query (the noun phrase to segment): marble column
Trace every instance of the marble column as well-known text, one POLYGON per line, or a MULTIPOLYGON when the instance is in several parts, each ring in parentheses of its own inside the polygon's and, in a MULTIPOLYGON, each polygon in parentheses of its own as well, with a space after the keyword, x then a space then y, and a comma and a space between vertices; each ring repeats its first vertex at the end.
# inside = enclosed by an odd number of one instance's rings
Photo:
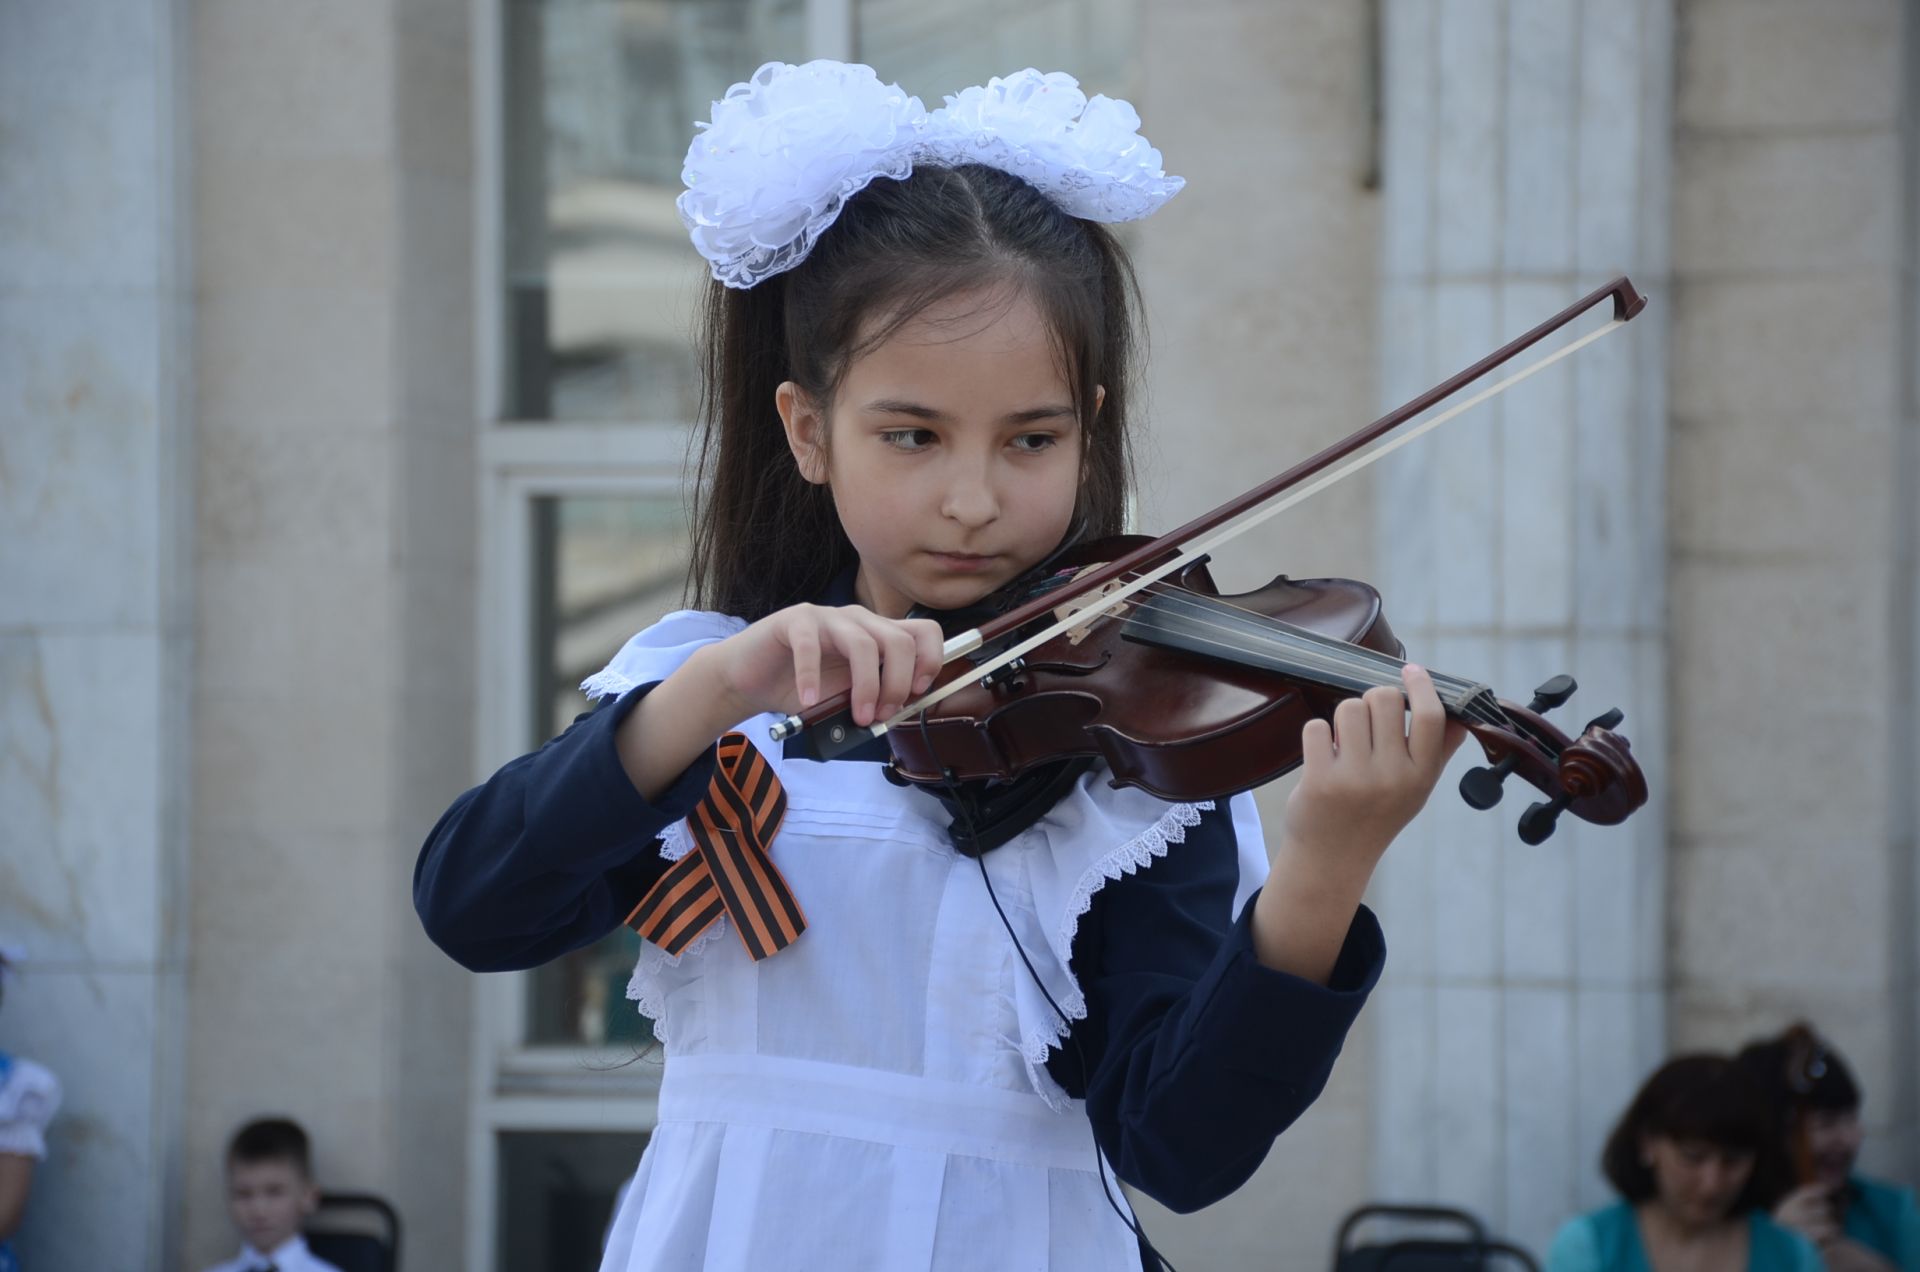
POLYGON ((66 1092, 16 1245, 28 1268, 149 1268, 170 1242, 179 1214, 178 1126, 183 1088, 186 834, 191 626, 192 429, 187 378, 191 275, 182 249, 186 151, 176 110, 182 74, 178 4, 79 0, 0 4, 0 467, 0 944, 24 946, 28 957, 0 1012, 0 1048, 41 1061, 61 1077, 66 1092))
POLYGON ((1575 674, 1581 690, 1554 718, 1573 728, 1614 705, 1656 788, 1652 802, 1624 826, 1596 829, 1567 818, 1543 846, 1523 845, 1514 824, 1534 793, 1516 780, 1494 812, 1471 810, 1452 789, 1473 758, 1462 753, 1428 810, 1386 859, 1376 892, 1391 945, 1388 977, 1376 1000, 1374 1194, 1383 1197, 1469 1207, 1501 1233, 1541 1251, 1560 1220, 1606 1195, 1595 1165, 1609 1123, 1664 1043, 1664 608, 1668 170, 1673 12, 1670 0, 1386 0, 1383 11, 1384 87, 1381 404, 1394 405, 1459 369, 1618 273, 1630 274, 1653 304, 1626 328, 1387 460, 1378 479, 1376 550, 1391 619, 1415 660, 1485 682, 1520 701, 1558 671, 1575 674))

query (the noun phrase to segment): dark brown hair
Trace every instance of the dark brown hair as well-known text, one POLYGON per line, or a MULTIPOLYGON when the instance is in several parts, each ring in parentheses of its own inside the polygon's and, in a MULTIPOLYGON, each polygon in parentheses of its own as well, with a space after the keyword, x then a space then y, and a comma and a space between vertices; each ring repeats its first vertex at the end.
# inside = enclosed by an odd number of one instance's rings
POLYGON ((800 266, 743 291, 711 283, 703 323, 704 384, 689 593, 694 604, 753 620, 817 595, 856 559, 826 488, 806 481, 793 461, 775 405, 775 390, 790 379, 814 402, 829 403, 852 363, 930 305, 950 296, 989 287, 1015 288, 1045 314, 1071 388, 1083 436, 1083 482, 1074 526, 1093 536, 1121 530, 1130 478, 1128 431, 1138 298, 1132 269, 1121 247, 1103 226, 1071 217, 1024 180, 985 166, 922 167, 902 180, 879 179, 851 199, 800 266), (1096 385, 1106 390, 1095 427, 1096 385))
POLYGON ((1760 1077, 1783 1118, 1802 1108, 1845 1112, 1858 1109, 1862 1102, 1860 1090, 1846 1061, 1808 1024, 1799 1021, 1777 1036, 1748 1043, 1738 1054, 1737 1060, 1760 1077))
POLYGON ((1636 1203, 1654 1197, 1658 1188, 1652 1169, 1644 1163, 1642 1141, 1649 1136, 1706 1143, 1727 1151, 1753 1153, 1754 1169, 1730 1213, 1739 1214, 1757 1207, 1776 1191, 1783 1168, 1765 1088, 1749 1070, 1722 1055, 1696 1054, 1674 1058, 1655 1071, 1638 1092, 1609 1137, 1602 1154, 1602 1171, 1625 1200, 1636 1203))
POLYGON ((227 1154, 228 1165, 283 1161, 293 1164, 303 1179, 311 1179, 309 1138, 303 1128, 295 1120, 279 1117, 255 1119, 238 1129, 231 1139, 227 1154))
MULTIPOLYGON (((1796 1022, 1776 1037, 1752 1041, 1740 1050, 1735 1061, 1754 1075, 1767 1093, 1775 1142, 1784 1161, 1792 1161, 1798 1122, 1810 1112, 1857 1112, 1863 1097, 1846 1061, 1806 1022, 1796 1022)), ((1770 1208, 1791 1188, 1794 1181, 1784 1172, 1772 1193, 1762 1200, 1770 1208)))

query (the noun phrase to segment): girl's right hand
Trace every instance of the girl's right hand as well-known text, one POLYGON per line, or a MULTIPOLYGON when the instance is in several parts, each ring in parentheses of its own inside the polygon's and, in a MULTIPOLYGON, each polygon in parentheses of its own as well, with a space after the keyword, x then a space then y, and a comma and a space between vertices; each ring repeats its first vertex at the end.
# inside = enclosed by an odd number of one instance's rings
POLYGON ((914 696, 927 692, 942 664, 943 633, 936 622, 926 619, 888 620, 859 605, 839 607, 800 604, 773 613, 713 647, 713 670, 741 719, 764 712, 795 713, 846 689, 850 694, 850 713, 855 723, 863 727, 898 713, 914 696))

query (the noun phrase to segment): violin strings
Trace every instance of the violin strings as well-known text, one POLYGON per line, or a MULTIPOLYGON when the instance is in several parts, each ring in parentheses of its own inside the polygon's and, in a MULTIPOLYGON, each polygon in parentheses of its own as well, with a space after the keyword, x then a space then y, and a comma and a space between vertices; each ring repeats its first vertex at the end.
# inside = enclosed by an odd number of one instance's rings
MULTIPOLYGON (((1180 589, 1157 590, 1150 587, 1147 591, 1161 597, 1168 608, 1185 607, 1190 615, 1200 615, 1194 621, 1226 631, 1243 631, 1257 639, 1264 638, 1300 650, 1308 657, 1318 657, 1322 664, 1349 669, 1354 677, 1363 677, 1368 669, 1375 672, 1380 685, 1398 683, 1400 668, 1405 665, 1404 660, 1348 642, 1344 642, 1216 598, 1205 598, 1180 589), (1206 622, 1217 613, 1236 621, 1239 625, 1206 622)), ((1471 683, 1439 673, 1433 673, 1436 684, 1447 684, 1464 694, 1473 688, 1471 683)))
MULTIPOLYGON (((1182 617, 1197 627, 1264 643, 1264 651, 1278 657, 1281 650, 1302 659, 1296 668, 1303 674, 1343 676, 1361 686, 1398 685, 1398 669, 1405 665, 1404 660, 1335 639, 1235 605, 1218 598, 1204 598, 1178 588, 1150 588, 1145 591, 1158 597, 1167 610, 1184 610, 1182 617), (1231 617, 1235 622, 1216 621, 1215 614, 1231 617)), ((1506 726, 1505 715, 1486 705, 1481 685, 1438 672, 1431 674, 1444 699, 1449 689, 1457 699, 1448 703, 1460 715, 1492 726, 1506 726)), ((1244 647, 1188 633, 1195 641, 1221 650, 1227 658, 1244 647)), ((1155 630, 1154 622, 1120 615, 1121 622, 1141 631, 1155 630)))
MULTIPOLYGON (((1190 621, 1232 633, 1243 631, 1254 638, 1277 637, 1276 644, 1303 650, 1307 660, 1306 671, 1330 669, 1366 683, 1370 669, 1378 676, 1371 683, 1397 686, 1404 660, 1364 647, 1350 644, 1244 608, 1220 598, 1200 597, 1190 592, 1170 591, 1161 594, 1166 604, 1187 609, 1190 621), (1217 611, 1241 618, 1240 628, 1208 622, 1205 616, 1217 611), (1326 656, 1315 656, 1321 650, 1326 656)), ((1429 672, 1445 700, 1450 690, 1457 699, 1449 704, 1460 714, 1494 726, 1507 726, 1505 714, 1486 704, 1484 686, 1443 673, 1429 672)))
MULTIPOLYGON (((1310 634, 1269 617, 1225 604, 1214 605, 1179 589, 1147 589, 1147 594, 1157 596, 1163 611, 1178 613, 1197 627, 1258 642, 1263 652, 1294 651, 1302 658, 1301 671, 1319 671, 1343 675, 1368 687, 1397 683, 1399 661, 1356 646, 1333 643, 1324 646, 1307 638, 1310 634)), ((1146 631, 1155 627, 1152 622, 1119 616, 1146 631)))
MULTIPOLYGON (((1316 665, 1299 664, 1284 669, 1338 688, 1364 689, 1394 683, 1377 681, 1361 676, 1342 677, 1346 668, 1321 662, 1316 665), (1339 683, 1344 678, 1349 682, 1339 683)), ((1496 727, 1504 727, 1506 722, 1485 706, 1477 694, 1467 694, 1451 699, 1443 692, 1442 701, 1456 717, 1496 727)), ((1195 645, 1217 649, 1227 661, 1244 661, 1239 656, 1248 651, 1245 645, 1212 639, 1189 632, 1186 637, 1195 645)), ((1118 620, 1124 625, 1142 631, 1159 630, 1150 622, 1123 617, 1118 620)))
MULTIPOLYGON (((1499 727, 1502 723, 1482 707, 1476 698, 1471 697, 1459 702, 1449 702, 1443 697, 1443 704, 1452 708, 1451 714, 1479 723, 1499 727)), ((1230 661, 1238 661, 1234 655, 1244 653, 1245 647, 1188 633, 1188 637, 1196 645, 1213 647, 1222 651, 1222 657, 1230 661)), ((1154 624, 1124 617, 1118 619, 1123 625, 1146 631, 1155 630, 1154 624)), ((1315 675, 1315 669, 1301 669, 1310 677, 1327 684, 1328 678, 1324 673, 1315 675)), ((1342 688, 1355 687, 1350 685, 1335 685, 1342 688)))
MULTIPOLYGON (((1282 669, 1335 684, 1336 688, 1370 688, 1398 683, 1398 678, 1386 678, 1368 673, 1378 666, 1369 659, 1329 659, 1309 650, 1305 660, 1282 669)), ((1435 676, 1440 689, 1452 688, 1456 699, 1447 703, 1459 717, 1498 726, 1504 721, 1481 704, 1478 686, 1447 676, 1435 676)), ((1210 612, 1203 601, 1180 594, 1163 594, 1170 607, 1181 605, 1203 617, 1187 617, 1191 624, 1235 636, 1251 636, 1257 642, 1270 636, 1253 622, 1236 627, 1210 621, 1210 612)), ((1242 662, 1249 646, 1211 639, 1195 632, 1183 632, 1195 645, 1221 650, 1221 657, 1242 662)), ((1165 630, 1148 621, 1119 617, 1120 622, 1139 630, 1165 630)), ((1223 604, 1220 609, 1233 609, 1261 623, 1274 623, 1269 618, 1223 604)), ((1285 641, 1266 640, 1270 647, 1287 648, 1285 641)), ((1380 663, 1395 663, 1386 655, 1379 655, 1380 663)))

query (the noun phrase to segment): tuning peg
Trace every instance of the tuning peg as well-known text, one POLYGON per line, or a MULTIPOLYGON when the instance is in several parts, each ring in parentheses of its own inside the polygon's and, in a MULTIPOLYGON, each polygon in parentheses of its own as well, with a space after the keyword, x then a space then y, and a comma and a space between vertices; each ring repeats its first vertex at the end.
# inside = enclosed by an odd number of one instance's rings
POLYGON ((1556 709, 1564 704, 1577 689, 1577 682, 1569 675, 1561 674, 1553 677, 1536 688, 1529 710, 1537 714, 1556 709))
POLYGON ((1624 720, 1624 712, 1619 708, 1615 707, 1589 721, 1585 730, 1599 729, 1604 731, 1616 728, 1624 720))
POLYGON ((1538 802, 1531 805, 1519 820, 1518 829, 1521 840, 1530 845, 1539 845, 1554 833, 1559 815, 1567 808, 1571 798, 1564 794, 1548 802, 1538 802))
POLYGON ((1494 766, 1472 768, 1461 777, 1459 788, 1463 799, 1476 810, 1485 811, 1497 805, 1502 797, 1504 780, 1511 772, 1518 757, 1516 752, 1510 752, 1494 766))

